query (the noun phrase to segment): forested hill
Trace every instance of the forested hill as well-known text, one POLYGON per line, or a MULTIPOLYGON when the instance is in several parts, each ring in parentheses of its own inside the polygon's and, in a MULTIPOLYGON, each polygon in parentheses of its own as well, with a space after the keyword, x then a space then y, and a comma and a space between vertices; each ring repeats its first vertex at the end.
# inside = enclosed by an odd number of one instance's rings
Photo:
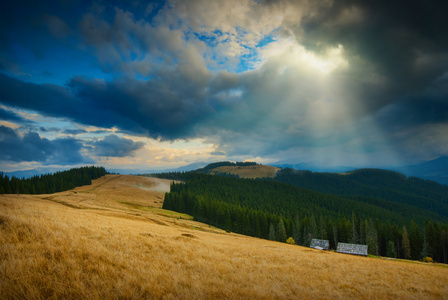
POLYGON ((25 178, 19 179, 15 177, 10 178, 0 173, 0 194, 47 194, 69 190, 79 186, 91 184, 92 180, 98 178, 107 174, 107 171, 102 167, 89 166, 91 167, 86 167, 76 168, 52 174, 41 175, 26 179, 25 178))
POLYGON ((208 165, 202 168, 195 171, 198 172, 208 174, 226 176, 230 177, 249 178, 273 178, 280 168, 276 167, 259 164, 252 162, 219 162, 217 163, 213 163, 208 165))
MULTIPOLYGON (((196 172, 160 174, 163 178, 183 180, 183 183, 172 185, 171 192, 166 194, 163 208, 188 213, 198 220, 221 228, 240 233, 284 242, 291 235, 298 244, 308 246, 312 238, 328 239, 332 249, 339 242, 361 243, 369 245, 369 253, 385 256, 418 259, 428 255, 440 262, 448 262, 447 187, 433 182, 412 178, 408 178, 398 173, 379 170, 360 170, 344 175, 338 174, 316 173, 288 169, 277 172, 276 178, 250 179, 236 178, 232 175, 218 176, 196 172)), ((235 168, 239 166, 224 166, 235 168)))
POLYGON ((376 202, 379 206, 388 207, 392 204, 396 205, 395 210, 399 212, 403 208, 399 205, 405 205, 419 208, 428 211, 437 213, 446 220, 448 219, 448 186, 432 181, 420 179, 415 177, 407 177, 399 173, 391 171, 376 169, 362 169, 343 174, 333 173, 323 173, 290 169, 289 167, 278 172, 275 180, 296 186, 310 189, 324 193, 336 195, 352 199, 363 202, 376 202))

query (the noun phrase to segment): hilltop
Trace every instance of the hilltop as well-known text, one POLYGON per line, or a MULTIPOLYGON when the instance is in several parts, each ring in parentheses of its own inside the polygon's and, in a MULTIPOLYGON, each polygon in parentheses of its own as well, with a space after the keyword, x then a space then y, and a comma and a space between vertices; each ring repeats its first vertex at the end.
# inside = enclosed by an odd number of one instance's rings
POLYGON ((215 163, 209 164, 208 165, 195 171, 198 172, 215 175, 222 175, 233 176, 241 178, 249 178, 253 179, 258 178, 273 178, 276 174, 281 168, 259 164, 252 162, 219 162, 215 163))
POLYGON ((44 195, 0 195, 0 255, 3 259, 0 268, 0 293, 3 298, 249 298, 265 299, 316 298, 399 298, 403 299, 422 298, 445 298, 448 294, 446 282, 448 270, 444 265, 360 257, 320 251, 304 247, 254 238, 227 232, 193 220, 187 215, 161 209, 165 194, 171 181, 136 176, 106 175, 88 185, 64 192, 44 195))

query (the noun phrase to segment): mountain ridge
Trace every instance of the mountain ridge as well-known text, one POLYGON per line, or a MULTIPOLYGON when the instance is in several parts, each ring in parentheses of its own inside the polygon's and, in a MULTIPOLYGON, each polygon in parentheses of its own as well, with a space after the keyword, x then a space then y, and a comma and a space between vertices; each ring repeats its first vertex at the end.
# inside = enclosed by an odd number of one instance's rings
POLYGON ((268 164, 268 165, 283 168, 290 168, 298 170, 308 170, 314 172, 343 173, 359 169, 378 169, 396 171, 410 177, 410 176, 435 181, 441 184, 448 185, 448 157, 442 156, 437 158, 417 164, 401 166, 373 168, 368 166, 363 167, 341 166, 331 166, 323 167, 317 162, 305 162, 295 159, 287 159, 268 164))

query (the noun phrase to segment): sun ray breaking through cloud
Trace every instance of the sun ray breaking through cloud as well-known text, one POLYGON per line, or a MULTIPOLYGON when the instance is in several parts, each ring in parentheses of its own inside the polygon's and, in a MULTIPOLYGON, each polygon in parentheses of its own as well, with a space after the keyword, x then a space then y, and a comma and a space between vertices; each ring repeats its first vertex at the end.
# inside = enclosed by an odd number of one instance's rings
POLYGON ((335 1, 202 1, 168 1, 98 2, 86 3, 49 1, 38 5, 34 2, 9 3, 0 15, 0 145, 4 153, 1 162, 2 169, 9 170, 47 165, 64 166, 87 163, 126 168, 172 167, 201 161, 230 160, 256 160, 260 162, 291 161, 314 162, 322 166, 345 165, 356 167, 382 167, 413 163, 448 155, 448 143, 445 132, 448 122, 448 40, 445 30, 448 21, 442 13, 448 6, 437 1, 422 3, 395 2, 388 6, 376 1, 353 2, 335 1), (69 160, 58 154, 69 144, 73 146, 69 160), (33 150, 35 155, 12 155, 26 152, 19 142, 33 150))

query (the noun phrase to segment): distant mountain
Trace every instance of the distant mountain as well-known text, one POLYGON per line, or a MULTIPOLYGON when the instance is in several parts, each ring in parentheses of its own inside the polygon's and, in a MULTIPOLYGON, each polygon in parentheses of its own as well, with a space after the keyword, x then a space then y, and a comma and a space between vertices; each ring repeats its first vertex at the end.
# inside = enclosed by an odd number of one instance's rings
POLYGON ((304 162, 294 159, 289 159, 287 160, 283 160, 268 164, 268 165, 281 168, 290 168, 298 170, 307 170, 315 172, 338 172, 338 173, 350 171, 356 169, 356 168, 348 166, 328 166, 322 167, 319 163, 315 162, 304 162))
POLYGON ((4 175, 6 175, 11 178, 11 177, 15 177, 20 179, 23 178, 30 178, 36 175, 51 174, 55 173, 59 171, 64 171, 69 169, 67 168, 63 169, 57 168, 37 168, 35 169, 23 170, 8 172, 3 172, 4 175))
POLYGON ((435 181, 443 184, 448 185, 448 157, 439 157, 439 158, 416 165, 407 166, 403 167, 395 168, 394 170, 402 173, 408 176, 412 176, 435 181))
MULTIPOLYGON (((175 172, 185 172, 194 170, 202 168, 209 163, 203 162, 198 162, 176 168, 164 169, 111 169, 107 168, 107 172, 114 173, 125 175, 150 174, 158 173, 175 172)), ((20 179, 23 178, 27 179, 37 175, 52 174, 60 171, 64 171, 70 168, 36 168, 34 169, 13 171, 11 172, 4 172, 2 173, 10 178, 15 177, 20 179)))
MULTIPOLYGON (((405 175, 434 181, 443 184, 448 185, 448 157, 439 157, 439 158, 419 164, 413 165, 390 168, 386 168, 386 169, 404 174, 405 175)), ((315 172, 345 173, 357 169, 356 167, 342 166, 335 166, 321 167, 321 164, 317 162, 302 162, 296 159, 288 159, 269 164, 269 165, 282 168, 289 168, 297 170, 307 170, 315 172)), ((363 168, 367 168, 370 166, 366 166, 363 168)))
POLYGON ((204 167, 209 164, 205 162, 199 162, 190 164, 174 169, 173 171, 186 172, 196 170, 204 167))
POLYGON ((108 169, 109 172, 121 174, 125 175, 136 174, 154 174, 158 173, 179 172, 183 172, 192 171, 203 167, 207 165, 209 163, 202 162, 198 162, 176 168, 158 169, 108 169))

